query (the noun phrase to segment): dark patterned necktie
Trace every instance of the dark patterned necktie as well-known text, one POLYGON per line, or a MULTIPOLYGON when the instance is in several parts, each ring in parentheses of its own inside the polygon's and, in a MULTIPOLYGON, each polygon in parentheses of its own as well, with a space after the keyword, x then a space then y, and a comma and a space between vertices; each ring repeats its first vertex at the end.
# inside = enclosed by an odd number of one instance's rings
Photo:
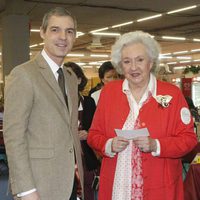
POLYGON ((68 99, 66 94, 65 85, 65 80, 63 71, 61 67, 57 70, 58 76, 58 83, 63 94, 67 107, 68 109, 68 99))

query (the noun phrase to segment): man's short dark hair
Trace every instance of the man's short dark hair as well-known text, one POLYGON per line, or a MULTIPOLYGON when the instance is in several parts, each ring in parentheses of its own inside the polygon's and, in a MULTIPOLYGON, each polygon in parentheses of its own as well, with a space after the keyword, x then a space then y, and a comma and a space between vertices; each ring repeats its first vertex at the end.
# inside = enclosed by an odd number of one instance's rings
POLYGON ((72 15, 68 10, 63 7, 56 7, 54 8, 49 11, 44 15, 42 23, 41 28, 44 32, 45 33, 47 29, 48 25, 48 24, 50 17, 55 16, 70 16, 72 19, 74 23, 74 28, 76 32, 77 27, 77 23, 75 17, 73 16, 72 15))

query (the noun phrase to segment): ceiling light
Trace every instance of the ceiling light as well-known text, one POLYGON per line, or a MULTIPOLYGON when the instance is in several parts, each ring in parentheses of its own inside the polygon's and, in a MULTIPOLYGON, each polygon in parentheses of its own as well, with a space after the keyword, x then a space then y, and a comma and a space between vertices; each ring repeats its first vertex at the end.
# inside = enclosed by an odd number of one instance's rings
POLYGON ((29 31, 34 32, 40 32, 40 29, 32 29, 29 31))
POLYGON ((133 21, 129 21, 131 22, 128 22, 116 25, 113 25, 112 28, 115 28, 128 25, 133 23, 133 21))
POLYGON ((172 59, 172 56, 167 56, 159 55, 159 59, 172 59))
POLYGON ((185 66, 177 66, 172 69, 176 70, 185 69, 185 66))
POLYGON ((186 10, 193 9, 197 7, 197 5, 192 5, 194 6, 191 6, 179 9, 167 12, 167 14, 171 14, 184 11, 186 10))
POLYGON ((94 67, 92 66, 85 65, 85 66, 82 67, 84 68, 88 68, 92 69, 94 67))
POLYGON ((77 32, 76 37, 77 38, 85 34, 86 33, 81 32, 77 32))
POLYGON ((200 49, 192 49, 191 52, 199 52, 200 50, 200 49))
POLYGON ((186 40, 186 38, 182 37, 178 37, 166 36, 162 36, 163 39, 178 40, 186 40))
POLYGON ((39 44, 36 44, 28 46, 31 48, 39 46, 37 45, 39 44))
POLYGON ((104 54, 92 54, 89 56, 94 57, 110 57, 108 55, 104 54))
POLYGON ((75 63, 80 66, 86 65, 86 63, 80 62, 75 63))
POLYGON ((193 41, 198 42, 200 42, 200 39, 194 38, 193 41))
POLYGON ((116 33, 106 32, 94 32, 91 34, 95 35, 106 36, 120 36, 120 33, 116 33))
POLYGON ((179 56, 175 58, 179 59, 191 59, 191 57, 189 56, 179 56))
POLYGON ((178 63, 188 63, 192 61, 190 60, 186 61, 181 61, 178 63))
POLYGON ((180 51, 176 52, 173 52, 173 54, 181 54, 188 53, 188 51, 180 51))
POLYGON ((159 55, 163 56, 167 56, 172 54, 170 53, 166 53, 162 54, 159 55))
POLYGON ((108 30, 108 27, 104 27, 106 28, 97 29, 89 32, 92 33, 101 31, 108 30))
POLYGON ((92 65, 100 65, 100 63, 98 62, 90 62, 87 64, 92 65))
POLYGON ((170 65, 173 64, 177 64, 177 62, 169 62, 166 64, 170 65))
POLYGON ((192 61, 196 62, 199 62, 200 60, 200 59, 196 59, 192 61))
POLYGON ((151 19, 161 17, 163 15, 161 14, 157 14, 159 15, 155 15, 148 17, 137 20, 137 22, 139 22, 151 19))
POLYGON ((85 54, 81 54, 71 53, 72 54, 67 54, 67 57, 83 57, 84 55, 85 54))

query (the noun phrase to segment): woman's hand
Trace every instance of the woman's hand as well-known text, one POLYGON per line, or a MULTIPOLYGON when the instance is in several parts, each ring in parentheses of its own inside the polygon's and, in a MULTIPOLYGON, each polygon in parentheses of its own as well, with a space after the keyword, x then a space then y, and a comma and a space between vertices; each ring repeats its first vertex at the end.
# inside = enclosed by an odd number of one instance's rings
POLYGON ((79 136, 80 140, 86 140, 88 135, 88 132, 85 130, 80 130, 79 132, 79 136))
POLYGON ((134 144, 141 150, 139 151, 146 152, 156 152, 157 149, 156 140, 149 137, 138 137, 134 139, 133 140, 134 144))
POLYGON ((122 151, 128 146, 129 142, 128 140, 122 137, 116 136, 118 137, 113 138, 112 145, 112 152, 117 153, 122 151))

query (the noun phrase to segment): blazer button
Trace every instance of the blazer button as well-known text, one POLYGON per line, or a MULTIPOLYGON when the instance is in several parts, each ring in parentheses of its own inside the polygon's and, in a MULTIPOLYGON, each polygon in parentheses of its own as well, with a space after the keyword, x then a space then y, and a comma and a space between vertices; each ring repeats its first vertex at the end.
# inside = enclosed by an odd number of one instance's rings
POLYGON ((73 148, 70 148, 69 152, 72 153, 73 152, 73 148))

